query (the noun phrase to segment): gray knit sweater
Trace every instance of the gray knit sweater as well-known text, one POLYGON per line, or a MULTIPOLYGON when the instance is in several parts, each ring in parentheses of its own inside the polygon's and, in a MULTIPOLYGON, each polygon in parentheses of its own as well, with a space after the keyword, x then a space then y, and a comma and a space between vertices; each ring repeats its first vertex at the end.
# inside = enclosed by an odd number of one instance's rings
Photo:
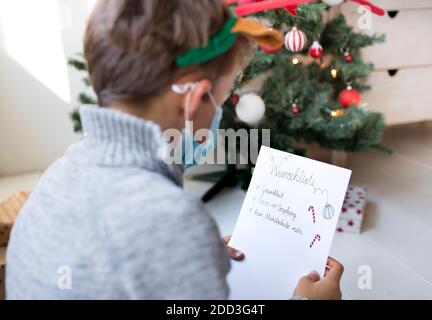
POLYGON ((112 109, 87 106, 80 108, 85 135, 84 139, 70 148, 64 157, 55 162, 45 173, 20 214, 13 229, 7 254, 6 287, 8 299, 225 299, 228 295, 226 276, 229 269, 229 259, 215 223, 198 200, 186 193, 181 187, 182 169, 177 166, 167 166, 159 159, 157 150, 162 142, 162 133, 159 127, 152 123, 112 109))

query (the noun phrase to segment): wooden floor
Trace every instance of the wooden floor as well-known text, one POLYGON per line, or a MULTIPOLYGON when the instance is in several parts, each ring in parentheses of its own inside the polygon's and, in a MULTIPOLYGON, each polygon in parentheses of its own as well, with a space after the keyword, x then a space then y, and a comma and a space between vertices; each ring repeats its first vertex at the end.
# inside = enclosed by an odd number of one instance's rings
MULTIPOLYGON (((395 127, 387 130, 385 134, 385 143, 394 148, 395 153, 391 156, 378 153, 370 153, 349 155, 349 166, 353 171, 352 183, 368 187, 368 203, 362 235, 337 234, 330 254, 345 264, 345 273, 342 281, 344 299, 432 299, 432 127, 432 123, 395 127), (369 267, 372 273, 372 289, 359 289, 358 282, 360 277, 359 270, 363 266, 369 267)), ((217 221, 223 234, 231 234, 244 197, 244 192, 239 189, 231 189, 224 192, 206 206, 217 221)), ((39 173, 34 174, 0 179, 0 201, 14 191, 30 189, 37 181, 39 173)), ((187 180, 186 188, 200 196, 212 184, 187 180)))

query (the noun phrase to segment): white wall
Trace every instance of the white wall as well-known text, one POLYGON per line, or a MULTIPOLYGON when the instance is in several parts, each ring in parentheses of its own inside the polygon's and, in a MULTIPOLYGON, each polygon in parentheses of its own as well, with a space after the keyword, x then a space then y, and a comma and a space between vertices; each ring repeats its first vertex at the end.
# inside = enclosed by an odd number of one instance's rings
MULTIPOLYGON (((69 79, 70 101, 66 97, 61 98, 50 89, 41 79, 64 69, 59 67, 58 61, 66 63, 67 57, 74 53, 82 51, 82 40, 88 9, 87 0, 0 0, 0 8, 5 15, 5 8, 9 8, 12 2, 21 6, 23 14, 13 16, 25 26, 22 33, 18 32, 19 27, 10 29, 2 26, 8 18, 0 22, 0 80, 0 176, 9 175, 45 169, 56 159, 62 155, 70 144, 77 140, 79 136, 73 133, 72 124, 69 118, 69 113, 76 104, 76 97, 82 88, 79 74, 75 71, 68 68, 64 75, 69 79), (50 30, 36 34, 31 30, 39 30, 40 25, 46 22, 45 11, 35 8, 34 2, 44 7, 48 1, 58 7, 61 23, 60 32, 64 52, 55 60, 42 61, 29 66, 11 55, 7 40, 19 39, 18 46, 22 45, 25 49, 17 55, 25 54, 37 57, 41 55, 49 57, 53 54, 50 45, 49 38, 39 41, 37 37, 51 34, 50 30), (18 38, 10 37, 16 28, 18 38), (39 69, 39 77, 31 71, 39 69), (39 63, 43 65, 42 73, 39 63), (6 28, 9 33, 5 35, 6 28)), ((54 76, 48 79, 55 88, 57 81, 65 81, 61 76, 56 80, 54 76)))

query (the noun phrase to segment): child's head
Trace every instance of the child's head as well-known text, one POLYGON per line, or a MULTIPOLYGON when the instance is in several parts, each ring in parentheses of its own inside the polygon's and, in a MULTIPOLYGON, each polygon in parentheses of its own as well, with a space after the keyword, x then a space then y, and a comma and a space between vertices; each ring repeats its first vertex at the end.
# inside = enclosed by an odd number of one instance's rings
MULTIPOLYGON (((243 57, 250 51, 250 42, 246 36, 239 34, 234 44, 223 54, 203 63, 181 66, 176 62, 176 58, 195 48, 205 46, 213 35, 219 32, 230 18, 230 13, 221 0, 100 0, 96 6, 89 21, 85 38, 85 54, 92 83, 101 106, 130 105, 145 108, 157 99, 176 104, 170 90, 173 83, 196 82, 197 94, 191 97, 191 119, 198 120, 198 127, 208 127, 209 121, 208 113, 214 111, 204 112, 202 106, 208 103, 206 93, 211 90, 216 98, 218 104, 222 103, 223 98, 228 94, 236 74, 240 69, 243 57), (199 118, 207 118, 200 123, 199 118)), ((176 110, 180 116, 182 110, 176 110)), ((175 110, 173 105, 170 110, 175 110)), ((185 119, 180 119, 179 123, 185 119)))
POLYGON ((185 68, 176 67, 175 58, 182 53, 205 44, 213 34, 220 30, 228 18, 228 12, 221 0, 102 0, 96 7, 88 25, 85 41, 85 53, 94 89, 98 96, 100 105, 107 106, 115 102, 126 102, 140 103, 153 96, 159 95, 181 76, 194 73, 213 82, 223 75, 232 70, 235 64, 240 62, 240 58, 248 49, 248 41, 244 36, 239 37, 236 44, 225 54, 206 63, 185 68))

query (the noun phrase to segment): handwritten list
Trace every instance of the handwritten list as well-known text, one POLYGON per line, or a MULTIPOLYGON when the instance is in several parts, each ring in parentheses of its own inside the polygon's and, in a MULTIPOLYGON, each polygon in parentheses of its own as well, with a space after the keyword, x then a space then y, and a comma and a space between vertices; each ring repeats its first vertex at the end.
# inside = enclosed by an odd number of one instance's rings
POLYGON ((352 171, 304 158, 262 146, 257 162, 252 180, 236 224, 230 245, 245 252, 247 257, 243 262, 233 263, 228 279, 231 291, 230 299, 289 299, 299 279, 314 269, 323 276, 328 255, 346 190, 352 171))
POLYGON ((263 218, 280 226, 299 234, 302 234, 301 228, 293 226, 297 215, 294 211, 292 211, 290 206, 285 206, 283 201, 284 197, 284 193, 276 189, 269 188, 264 185, 258 185, 257 188, 258 195, 253 196, 251 205, 248 212, 252 212, 255 216, 263 218))

